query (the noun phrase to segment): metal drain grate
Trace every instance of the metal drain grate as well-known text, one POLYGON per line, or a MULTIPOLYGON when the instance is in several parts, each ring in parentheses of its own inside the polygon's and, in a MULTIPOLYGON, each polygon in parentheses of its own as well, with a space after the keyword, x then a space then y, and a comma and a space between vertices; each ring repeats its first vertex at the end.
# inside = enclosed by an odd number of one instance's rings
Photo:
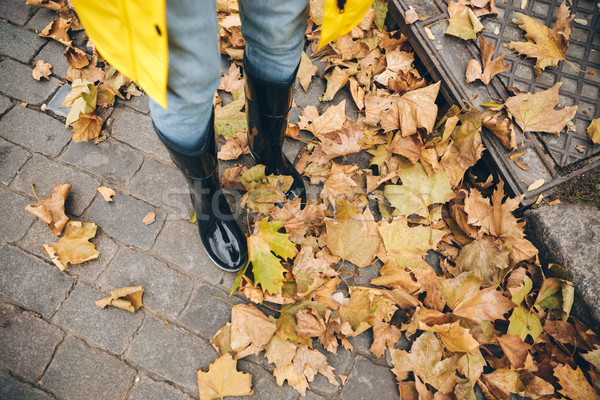
MULTIPOLYGON (((600 165, 600 147, 589 140, 586 129, 592 118, 600 118, 600 11, 596 0, 572 0, 569 5, 575 18, 587 21, 587 26, 574 22, 567 57, 570 62, 583 70, 596 70, 595 76, 581 73, 563 60, 556 69, 548 68, 536 78, 533 68, 536 60, 509 53, 505 60, 512 64, 508 70, 492 80, 489 89, 494 98, 506 99, 509 95, 507 87, 513 86, 525 91, 534 92, 547 89, 557 82, 563 82, 560 92, 560 106, 578 105, 579 109, 574 119, 575 131, 563 132, 559 136, 552 134, 518 134, 519 149, 512 152, 505 149, 493 135, 484 132, 484 143, 488 149, 491 160, 515 195, 527 194, 522 205, 529 205, 541 194, 563 182, 600 165), (510 154, 525 151, 521 159, 531 167, 526 172, 520 168, 509 158, 510 154), (545 179, 545 185, 535 191, 527 192, 528 185, 539 178, 545 179)), ((447 17, 446 4, 439 0, 392 0, 390 4, 390 13, 406 35, 432 78, 443 82, 442 94, 451 103, 461 103, 466 99, 476 98, 475 105, 490 100, 490 95, 484 85, 479 83, 466 84, 464 75, 468 61, 473 58, 480 60, 479 49, 474 41, 466 41, 444 34, 447 24, 443 22, 431 24, 447 17), (421 16, 429 16, 428 20, 409 25, 404 25, 404 14, 411 5, 421 16), (423 30, 426 26, 430 28, 436 39, 430 40, 423 30)), ((488 16, 481 18, 484 26, 483 36, 497 48, 495 57, 510 50, 503 45, 511 41, 525 41, 522 30, 512 20, 517 17, 513 12, 521 12, 532 17, 550 27, 554 27, 555 17, 562 0, 529 0, 525 8, 521 10, 521 0, 496 0, 496 5, 500 11, 499 16, 488 16)))

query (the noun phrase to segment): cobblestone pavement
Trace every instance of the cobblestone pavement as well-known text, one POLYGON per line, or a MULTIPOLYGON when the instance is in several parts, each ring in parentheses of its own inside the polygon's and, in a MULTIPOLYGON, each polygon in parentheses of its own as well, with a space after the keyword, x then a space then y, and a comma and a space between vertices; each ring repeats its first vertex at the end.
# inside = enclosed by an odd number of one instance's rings
MULTIPOLYGON (((152 131, 147 97, 135 98, 102 112, 111 138, 100 144, 70 142, 70 132, 64 128, 66 110, 57 108, 70 88, 64 78, 68 67, 60 43, 36 36, 56 15, 52 11, 25 6, 25 0, 1 0, 0 5, 0 395, 0 399, 197 399, 196 370, 208 367, 218 356, 208 341, 230 317, 230 306, 212 295, 239 304, 244 298, 227 298, 235 276, 221 271, 211 263, 201 246, 196 227, 189 222, 191 208, 186 185, 152 131), (72 219, 95 222, 99 227, 97 237, 92 240, 101 254, 98 259, 59 272, 42 250, 42 244, 57 241, 46 226, 24 208, 36 202, 29 183, 34 183, 38 197, 47 197, 57 183, 73 184, 65 208, 72 219), (168 320, 168 326, 144 308, 134 314, 116 308, 102 310, 93 303, 115 288, 130 285, 145 286, 144 302, 168 320), (33 66, 39 58, 54 65, 51 81, 35 81, 31 76, 33 66), (95 189, 102 184, 117 190, 113 203, 106 203, 95 189), (150 210, 156 211, 156 221, 147 227, 141 221, 150 210)), ((336 374, 349 376, 344 386, 333 386, 319 375, 307 393, 306 399, 391 399, 399 397, 388 359, 376 360, 368 349, 373 338, 365 334, 353 339, 354 353, 343 349, 328 358, 336 374)), ((261 357, 249 357, 239 362, 239 370, 253 374, 254 399, 296 399, 300 395, 288 386, 278 387, 271 373, 271 366, 261 357)), ((314 80, 308 93, 297 89, 296 105, 318 104, 318 96, 323 93, 323 83, 314 80)), ((297 142, 286 145, 287 156, 294 157, 302 145, 297 142)), ((347 94, 339 93, 332 103, 337 104, 347 94)), ((367 272, 355 282, 370 279, 367 272)))

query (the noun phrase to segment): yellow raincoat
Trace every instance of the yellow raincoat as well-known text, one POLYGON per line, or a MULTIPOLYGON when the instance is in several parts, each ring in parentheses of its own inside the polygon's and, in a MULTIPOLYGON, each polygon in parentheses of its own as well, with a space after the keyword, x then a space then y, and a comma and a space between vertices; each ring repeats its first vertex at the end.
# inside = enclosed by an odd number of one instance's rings
MULTIPOLYGON (((89 37, 103 57, 119 71, 129 78, 137 82, 147 94, 163 107, 167 108, 168 48, 166 21, 166 0, 72 0, 77 14, 89 37)), ((362 19, 368 10, 373 0, 346 0, 343 13, 339 11, 337 0, 325 0, 323 19, 321 46, 351 31, 362 19)))

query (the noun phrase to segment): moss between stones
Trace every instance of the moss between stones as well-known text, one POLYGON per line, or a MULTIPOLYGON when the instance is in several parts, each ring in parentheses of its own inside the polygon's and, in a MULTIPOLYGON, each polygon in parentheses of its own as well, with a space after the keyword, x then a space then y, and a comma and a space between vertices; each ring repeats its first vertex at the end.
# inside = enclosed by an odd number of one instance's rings
POLYGON ((552 199, 559 199, 564 202, 581 203, 592 204, 599 208, 600 208, 600 169, 592 172, 582 175, 560 186, 551 196, 552 199))

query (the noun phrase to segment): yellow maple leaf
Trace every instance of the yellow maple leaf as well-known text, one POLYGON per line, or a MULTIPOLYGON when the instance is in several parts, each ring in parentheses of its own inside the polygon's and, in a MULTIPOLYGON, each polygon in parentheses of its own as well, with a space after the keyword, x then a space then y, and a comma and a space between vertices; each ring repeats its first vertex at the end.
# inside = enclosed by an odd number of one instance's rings
POLYGON ((64 235, 57 243, 43 245, 44 250, 56 266, 61 270, 65 270, 68 263, 73 264, 79 264, 94 259, 98 258, 99 254, 94 245, 88 241, 95 236, 97 227, 96 225, 90 222, 70 221, 66 225, 64 235))
POLYGON ((253 394, 251 379, 253 375, 237 371, 237 361, 232 358, 231 354, 225 354, 217 359, 214 363, 210 365, 207 372, 198 369, 197 376, 200 400, 211 400, 219 398, 222 399, 226 396, 249 396, 253 394))

